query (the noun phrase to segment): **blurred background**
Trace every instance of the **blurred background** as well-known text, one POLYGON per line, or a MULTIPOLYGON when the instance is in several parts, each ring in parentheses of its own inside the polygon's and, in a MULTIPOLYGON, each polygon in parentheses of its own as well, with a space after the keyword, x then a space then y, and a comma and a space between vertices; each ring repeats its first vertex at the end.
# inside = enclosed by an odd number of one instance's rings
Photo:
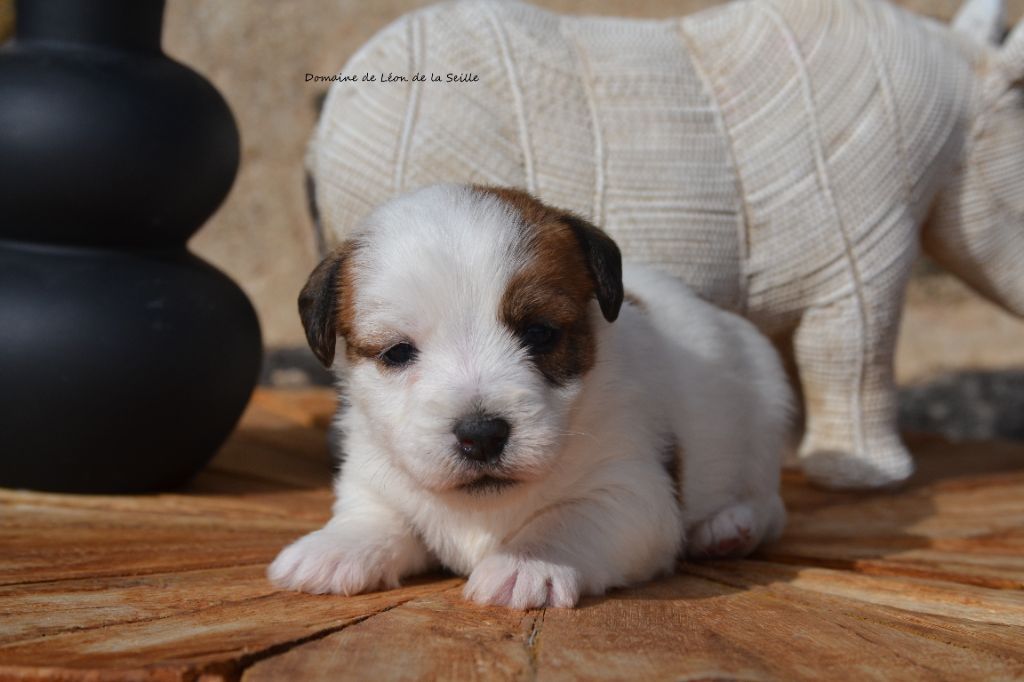
MULTIPOLYGON (((191 242, 193 250, 231 275, 249 295, 259 313, 268 353, 263 382, 282 386, 328 381, 306 347, 296 311, 296 295, 319 257, 304 190, 303 157, 326 87, 323 83, 305 83, 305 73, 324 74, 337 73, 355 50, 395 17, 428 3, 423 0, 294 0, 287 2, 253 2, 249 0, 168 0, 164 36, 165 52, 201 72, 218 87, 235 112, 242 138, 242 160, 238 178, 225 204, 191 242)), ((982 300, 927 262, 922 262, 910 287, 897 359, 897 376, 904 387, 903 420, 907 429, 940 431, 952 437, 981 438, 995 436, 1024 439, 1024 323, 982 300)), ((660 18, 690 13, 719 3, 715 0, 533 0, 536 4, 561 12, 660 18)), ((956 0, 898 0, 898 4, 941 21, 948 21, 960 5, 956 0)), ((0 0, 0 41, 13 31, 13 0, 0 0)), ((1008 26, 1024 15, 1024 0, 1008 0, 1008 26)))

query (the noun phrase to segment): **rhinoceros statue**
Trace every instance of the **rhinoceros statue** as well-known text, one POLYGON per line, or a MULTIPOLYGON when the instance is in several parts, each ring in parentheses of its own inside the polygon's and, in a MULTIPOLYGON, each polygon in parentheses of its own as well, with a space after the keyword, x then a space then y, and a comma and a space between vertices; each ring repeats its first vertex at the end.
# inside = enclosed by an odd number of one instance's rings
POLYGON ((805 408, 805 429, 798 455, 812 480, 834 488, 875 487, 900 483, 913 472, 913 461, 897 434, 893 358, 906 282, 920 247, 981 294, 1019 316, 1024 312, 1024 29, 1019 24, 1000 46, 1002 5, 996 0, 970 0, 950 27, 878 0, 739 0, 685 17, 659 20, 564 16, 512 0, 463 0, 439 4, 405 15, 376 35, 343 68, 329 93, 307 158, 327 244, 339 242, 373 206, 402 191, 436 182, 468 182, 516 186, 600 224, 618 241, 626 258, 659 266, 682 279, 707 299, 750 318, 765 334, 791 345, 805 408))

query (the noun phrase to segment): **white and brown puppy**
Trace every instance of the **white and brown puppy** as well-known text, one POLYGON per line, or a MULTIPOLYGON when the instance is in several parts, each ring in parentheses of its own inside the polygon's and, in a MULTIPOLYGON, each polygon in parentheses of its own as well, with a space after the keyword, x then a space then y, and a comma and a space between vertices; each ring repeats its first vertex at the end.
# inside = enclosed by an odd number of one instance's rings
POLYGON ((741 556, 780 534, 786 517, 777 489, 790 397, 783 371, 771 345, 747 321, 700 301, 676 279, 647 269, 627 267, 623 276, 619 249, 606 234, 578 217, 546 206, 524 192, 506 189, 440 184, 394 199, 374 211, 351 239, 316 268, 300 297, 300 312, 313 352, 343 380, 350 405, 338 416, 345 457, 337 482, 333 519, 285 549, 268 569, 275 584, 316 593, 354 593, 396 586, 401 578, 440 564, 469 577, 464 594, 475 601, 516 607, 573 606, 580 596, 642 581, 671 570, 678 556, 741 556))

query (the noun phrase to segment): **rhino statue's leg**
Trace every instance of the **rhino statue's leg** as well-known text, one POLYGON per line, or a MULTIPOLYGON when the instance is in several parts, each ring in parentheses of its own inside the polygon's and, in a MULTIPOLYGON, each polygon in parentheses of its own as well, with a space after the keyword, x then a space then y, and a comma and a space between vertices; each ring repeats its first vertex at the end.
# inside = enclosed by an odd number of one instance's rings
POLYGON ((876 293, 871 284, 861 288, 861 296, 852 295, 805 310, 795 333, 793 347, 804 395, 806 426, 799 453, 802 468, 812 481, 830 488, 874 488, 896 484, 905 480, 914 472, 913 460, 900 439, 897 430, 897 398, 893 368, 893 359, 902 303, 902 295, 913 254, 907 254, 907 258, 896 264, 885 287, 898 286, 901 291, 884 293, 880 285, 876 293))

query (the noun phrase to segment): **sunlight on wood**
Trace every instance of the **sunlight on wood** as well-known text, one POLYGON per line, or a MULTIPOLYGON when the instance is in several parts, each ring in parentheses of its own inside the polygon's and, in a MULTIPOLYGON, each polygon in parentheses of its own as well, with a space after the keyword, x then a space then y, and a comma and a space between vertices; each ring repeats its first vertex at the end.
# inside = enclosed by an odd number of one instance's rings
POLYGON ((322 523, 329 516, 331 471, 323 431, 334 405, 331 390, 259 391, 237 434, 188 489, 163 494, 117 497, 62 495, 0 489, 0 679, 229 679, 254 681, 292 679, 659 679, 728 678, 761 679, 1008 679, 1024 675, 1024 445, 1004 443, 948 444, 934 437, 910 438, 921 472, 902 492, 858 495, 815 490, 796 471, 786 472, 784 490, 792 518, 784 539, 747 561, 682 564, 674 577, 583 601, 579 609, 522 612, 475 606, 461 601, 461 579, 440 575, 422 577, 397 590, 347 598, 280 592, 265 581, 264 567, 286 543, 322 523))

